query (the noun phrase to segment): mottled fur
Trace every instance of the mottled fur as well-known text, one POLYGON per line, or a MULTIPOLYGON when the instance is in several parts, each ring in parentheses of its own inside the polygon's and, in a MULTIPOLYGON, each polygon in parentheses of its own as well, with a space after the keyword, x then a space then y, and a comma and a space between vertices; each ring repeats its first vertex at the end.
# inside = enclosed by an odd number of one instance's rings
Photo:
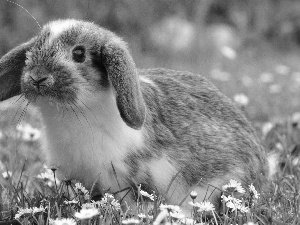
POLYGON ((228 98, 221 93, 208 81, 203 77, 186 72, 181 72, 162 69, 152 69, 150 70, 141 70, 139 74, 145 76, 153 81, 154 85, 150 85, 142 83, 142 88, 145 101, 148 108, 148 113, 145 125, 150 136, 148 144, 157 155, 166 154, 181 168, 189 168, 183 171, 183 175, 190 186, 193 185, 200 179, 207 180, 217 177, 221 177, 226 174, 232 172, 241 179, 248 182, 256 178, 257 173, 257 169, 262 167, 261 164, 265 160, 261 144, 253 129, 245 117, 228 98), (166 149, 161 152, 161 148, 166 149))
MULTIPOLYGON (((59 20, 46 25, 38 36, 27 43, 17 47, 0 59, 0 101, 22 93, 30 103, 39 107, 45 123, 44 142, 46 158, 50 164, 56 164, 60 172, 68 179, 78 179, 90 188, 97 179, 100 191, 109 189, 111 192, 140 183, 163 194, 172 204, 178 204, 193 189, 198 191, 199 199, 209 196, 215 188, 206 189, 211 185, 219 189, 232 178, 247 184, 255 181, 258 185, 267 173, 265 153, 254 130, 240 110, 212 84, 200 75, 163 69, 137 70, 125 42, 110 32, 91 23, 73 20, 59 20), (72 59, 72 49, 76 46, 83 46, 86 51, 85 60, 79 64, 72 59), (166 193, 171 179, 177 174, 168 193, 166 193)), ((220 191, 215 191, 211 197, 215 202, 220 195, 220 191)))

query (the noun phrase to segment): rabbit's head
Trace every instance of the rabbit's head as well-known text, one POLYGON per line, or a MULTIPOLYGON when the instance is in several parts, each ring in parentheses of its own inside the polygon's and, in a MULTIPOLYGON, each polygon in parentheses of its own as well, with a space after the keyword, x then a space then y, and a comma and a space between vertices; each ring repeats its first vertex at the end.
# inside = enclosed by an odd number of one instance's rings
POLYGON ((136 67, 127 47, 126 43, 112 33, 91 23, 74 20, 58 20, 45 25, 39 34, 28 42, 15 48, 2 57, 0 61, 0 101, 7 99, 16 95, 23 94, 30 102, 34 103, 40 101, 48 101, 55 104, 61 104, 86 103, 86 99, 99 93, 106 93, 108 89, 113 89, 113 94, 120 114, 125 123, 129 126, 135 129, 141 128, 145 117, 145 107, 140 88, 136 67))

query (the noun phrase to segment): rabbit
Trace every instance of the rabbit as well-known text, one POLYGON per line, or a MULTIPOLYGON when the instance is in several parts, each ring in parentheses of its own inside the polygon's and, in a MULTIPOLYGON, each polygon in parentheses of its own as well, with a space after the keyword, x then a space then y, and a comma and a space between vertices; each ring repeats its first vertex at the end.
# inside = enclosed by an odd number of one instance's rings
MULTIPOLYGON (((265 151, 255 131, 239 108, 204 77, 187 72, 159 68, 153 69, 137 69, 126 42, 112 32, 91 22, 72 19, 63 19, 50 22, 43 26, 39 34, 27 42, 16 47, 0 58, 0 102, 18 95, 40 110, 44 124, 43 131, 43 150, 48 165, 55 165, 62 178, 78 180, 90 189, 97 180, 97 188, 102 194, 106 191, 115 193, 127 187, 135 187, 140 183, 148 190, 159 192, 171 204, 180 204, 184 207, 188 207, 188 194, 193 190, 197 191, 199 202, 208 198, 217 205, 220 200, 222 186, 232 179, 240 181, 244 186, 253 182, 258 186, 262 185, 268 172, 265 151)), ((130 194, 128 201, 134 200, 134 194, 130 194)))

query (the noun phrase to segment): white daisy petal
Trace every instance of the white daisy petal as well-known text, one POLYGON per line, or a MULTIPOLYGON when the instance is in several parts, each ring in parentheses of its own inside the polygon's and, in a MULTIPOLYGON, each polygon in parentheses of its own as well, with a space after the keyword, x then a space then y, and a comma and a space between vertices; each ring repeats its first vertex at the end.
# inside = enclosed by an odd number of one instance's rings
POLYGON ((225 185, 222 186, 222 190, 225 191, 230 192, 234 192, 236 191, 242 194, 244 194, 246 192, 244 188, 240 185, 242 184, 232 179, 230 179, 229 183, 225 185))
POLYGON ((210 202, 208 201, 203 201, 205 202, 201 202, 200 201, 199 206, 198 212, 205 212, 214 211, 215 209, 214 205, 210 202))
POLYGON ((81 220, 85 219, 89 219, 99 214, 99 213, 98 209, 94 208, 83 208, 79 211, 81 212, 77 212, 73 215, 77 218, 81 220))

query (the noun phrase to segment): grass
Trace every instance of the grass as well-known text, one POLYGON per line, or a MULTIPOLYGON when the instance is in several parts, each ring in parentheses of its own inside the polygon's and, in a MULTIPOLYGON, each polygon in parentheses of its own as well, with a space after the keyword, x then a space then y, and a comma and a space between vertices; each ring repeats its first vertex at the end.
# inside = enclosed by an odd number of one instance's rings
POLYGON ((136 209, 130 212, 125 202, 115 196, 107 195, 98 202, 91 202, 90 192, 73 181, 58 181, 55 177, 55 168, 45 168, 40 148, 39 131, 41 124, 34 109, 21 120, 31 125, 15 127, 20 122, 19 109, 9 105, 10 110, 6 111, 7 105, 0 105, 0 221, 7 221, 16 218, 24 224, 100 224, 161 224, 218 224, 300 224, 299 214, 300 200, 300 164, 299 160, 300 142, 300 120, 289 117, 300 105, 300 101, 294 96, 299 96, 300 78, 299 53, 290 52, 283 55, 273 51, 266 43, 262 46, 252 46, 238 53, 238 57, 233 60, 218 56, 216 60, 205 51, 195 62, 191 59, 186 59, 185 55, 164 65, 166 55, 160 59, 156 56, 149 63, 149 57, 135 57, 138 67, 161 66, 181 70, 187 70, 197 73, 201 71, 205 75, 211 78, 223 92, 232 97, 237 93, 243 93, 250 97, 250 103, 243 109, 247 115, 255 124, 262 137, 266 148, 279 155, 277 171, 265 189, 260 191, 260 197, 256 200, 254 192, 247 187, 243 187, 245 191, 240 197, 241 201, 233 199, 238 194, 236 190, 228 190, 224 192, 224 200, 221 212, 217 214, 209 203, 195 197, 195 193, 189 197, 192 203, 190 210, 193 221, 182 219, 175 206, 164 205, 162 211, 160 207, 164 200, 158 193, 147 193, 154 196, 149 196, 138 187, 138 200, 136 209), (217 63, 218 70, 211 70, 214 66, 209 64, 217 63), (273 120, 276 116, 281 119, 273 120), (230 78, 224 80, 228 74, 230 78), (152 201, 148 199, 155 196, 152 201))
MULTIPOLYGON (((195 193, 188 198, 195 204, 190 207, 191 216, 193 220, 183 219, 181 213, 177 211, 176 206, 164 205, 165 210, 161 210, 161 204, 167 204, 159 193, 148 193, 138 187, 138 200, 136 209, 129 211, 126 203, 119 198, 109 195, 95 202, 90 200, 90 192, 74 181, 60 181, 55 178, 56 168, 45 168, 40 152, 39 137, 39 130, 29 126, 13 126, 7 121, 12 118, 12 112, 6 115, 2 115, 1 127, 0 176, 0 220, 11 220, 16 218, 24 224, 75 224, 75 220, 79 224, 160 224, 159 219, 164 224, 193 224, 197 223, 208 224, 251 224, 250 222, 257 224, 299 224, 300 188, 300 163, 299 159, 300 141, 300 120, 296 114, 293 118, 289 118, 279 123, 268 123, 260 127, 259 131, 262 135, 264 145, 279 157, 277 171, 274 175, 272 181, 268 183, 267 187, 259 193, 259 199, 255 198, 254 192, 248 187, 243 187, 246 193, 238 193, 239 184, 229 185, 223 193, 222 211, 218 213, 213 209, 209 203, 195 197, 195 193), (236 200, 237 194, 240 200, 236 200)), ((39 129, 40 122, 33 115, 37 112, 33 111, 23 120, 29 122, 39 129)))
MULTIPOLYGON (((16 106, 5 103, 0 105, 0 221, 7 221, 16 218, 24 224, 137 224, 190 224, 266 224, 299 224, 300 188, 300 163, 299 159, 300 143, 300 114, 293 114, 300 105, 300 101, 295 97, 300 86, 300 79, 299 56, 286 55, 282 56, 271 53, 256 61, 247 57, 248 52, 232 61, 224 58, 215 74, 207 72, 212 66, 208 66, 206 73, 216 85, 232 99, 236 93, 243 93, 250 98, 249 104, 243 107, 244 112, 253 122, 266 148, 270 153, 270 157, 278 156, 278 161, 275 166, 276 172, 263 190, 259 191, 260 197, 256 200, 254 193, 248 187, 244 187, 245 193, 239 195, 240 202, 234 199, 238 193, 233 190, 224 191, 222 210, 218 213, 210 207, 209 203, 192 195, 188 197, 195 204, 190 209, 192 221, 187 219, 182 219, 175 206, 164 206, 165 210, 160 209, 161 204, 167 204, 159 193, 149 193, 157 196, 151 202, 146 193, 137 186, 138 200, 137 207, 130 212, 126 204, 120 197, 108 195, 98 202, 91 202, 90 191, 80 187, 75 181, 59 181, 55 179, 55 168, 45 168, 39 140, 39 130, 42 126, 38 112, 33 109, 29 109, 27 114, 21 116, 22 112, 16 106), (223 72, 230 75, 229 80, 224 80, 223 72), (20 116, 25 124, 20 126, 20 116)), ((167 66, 176 69, 185 70, 184 65, 176 64, 167 66)), ((192 67, 188 64, 186 70, 192 67)), ((195 67, 193 73, 199 70, 195 67)))

